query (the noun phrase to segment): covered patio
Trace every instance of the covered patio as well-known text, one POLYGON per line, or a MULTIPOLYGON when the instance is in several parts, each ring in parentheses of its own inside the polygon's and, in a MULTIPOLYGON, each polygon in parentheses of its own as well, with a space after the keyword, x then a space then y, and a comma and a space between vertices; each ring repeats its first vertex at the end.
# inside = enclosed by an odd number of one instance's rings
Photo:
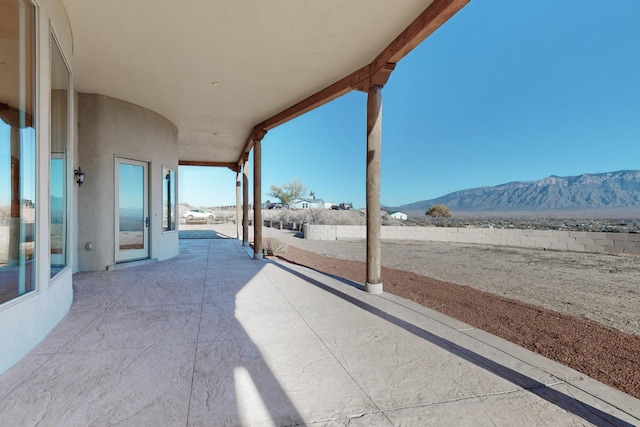
MULTIPOLYGON (((0 374, 6 371, 40 343, 69 310, 73 297, 73 273, 118 269, 122 263, 171 259, 179 253, 177 218, 179 165, 229 168, 235 172, 237 220, 243 223, 243 243, 248 244, 249 206, 262 206, 262 139, 272 129, 354 90, 368 94, 364 116, 361 161, 367 160, 366 187, 368 238, 366 291, 377 294, 383 291, 380 275, 380 177, 382 90, 398 62, 466 5, 469 0, 398 0, 392 4, 364 0, 311 2, 293 0, 258 2, 195 1, 187 3, 144 0, 136 2, 108 2, 77 0, 0 0, 0 66, 0 114, 3 215, 0 237, 0 264, 11 292, 0 292, 0 323, 11 326, 0 329, 0 374), (248 195, 252 174, 252 202, 248 195)), ((262 227, 254 227, 254 258, 261 259, 262 227)), ((262 225, 260 208, 252 220, 262 225)))
POLYGON ((74 303, 68 315, 47 338, 26 357, 0 377, 0 411, 3 425, 77 426, 94 425, 279 425, 523 425, 608 425, 640 425, 639 401, 567 368, 446 316, 389 294, 375 296, 362 292, 362 285, 279 261, 254 259, 236 239, 180 240, 180 255, 169 260, 121 270, 77 273, 74 278, 74 303))

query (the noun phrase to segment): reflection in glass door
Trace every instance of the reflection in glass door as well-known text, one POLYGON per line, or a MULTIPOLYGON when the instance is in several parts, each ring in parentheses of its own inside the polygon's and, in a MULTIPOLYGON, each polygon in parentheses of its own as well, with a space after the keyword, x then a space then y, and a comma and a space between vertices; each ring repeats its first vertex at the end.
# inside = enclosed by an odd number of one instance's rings
POLYGON ((67 233, 66 214, 66 203, 67 199, 66 188, 66 157, 65 153, 51 153, 50 177, 50 241, 51 263, 51 278, 58 273, 66 266, 66 237, 67 233))
POLYGON ((116 162, 116 228, 116 262, 122 262, 137 259, 148 258, 149 254, 148 245, 149 226, 147 184, 147 163, 138 161, 118 158, 116 162))

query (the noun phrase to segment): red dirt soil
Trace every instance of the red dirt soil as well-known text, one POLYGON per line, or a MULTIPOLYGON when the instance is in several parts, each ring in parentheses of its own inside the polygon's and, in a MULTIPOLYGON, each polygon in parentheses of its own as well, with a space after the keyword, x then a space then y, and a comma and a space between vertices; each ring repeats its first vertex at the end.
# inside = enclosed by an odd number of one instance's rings
MULTIPOLYGON (((385 287, 385 291, 410 300, 500 337, 572 368, 588 376, 640 399, 640 337, 623 333, 589 321, 560 314, 546 309, 463 286, 434 279, 409 272, 382 267, 382 281, 385 287)), ((290 246, 286 253, 277 258, 361 283, 366 281, 366 265, 362 262, 331 258, 290 246)))

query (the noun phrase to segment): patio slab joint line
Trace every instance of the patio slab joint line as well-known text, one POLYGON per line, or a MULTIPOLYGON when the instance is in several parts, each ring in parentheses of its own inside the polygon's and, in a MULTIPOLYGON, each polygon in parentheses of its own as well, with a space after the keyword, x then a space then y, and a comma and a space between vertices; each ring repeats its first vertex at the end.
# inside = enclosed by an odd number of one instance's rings
MULTIPOLYGON (((391 424, 393 424, 384 412, 373 399, 364 389, 362 385, 358 382, 330 348, 327 344, 319 335, 316 331, 307 321, 298 310, 295 306, 280 289, 277 285, 274 280, 271 279, 268 272, 266 272, 266 276, 268 279, 297 314, 313 333, 322 344, 327 351, 334 359, 348 376, 367 398, 377 410, 372 412, 372 414, 377 413, 383 414, 391 424)), ((267 260, 268 263, 278 265, 276 261, 267 260)), ((364 414, 363 416, 368 414, 364 414)))
POLYGON ((189 420, 190 416, 194 385, 195 377, 195 371, 197 362, 198 352, 200 333, 202 323, 205 289, 205 285, 209 269, 208 269, 210 258, 211 241, 207 248, 207 259, 206 263, 205 276, 203 282, 203 286, 201 299, 200 304, 200 313, 198 325, 198 330, 196 336, 195 348, 193 360, 193 364, 192 368, 190 389, 187 409, 187 413, 186 422, 188 426, 189 420))

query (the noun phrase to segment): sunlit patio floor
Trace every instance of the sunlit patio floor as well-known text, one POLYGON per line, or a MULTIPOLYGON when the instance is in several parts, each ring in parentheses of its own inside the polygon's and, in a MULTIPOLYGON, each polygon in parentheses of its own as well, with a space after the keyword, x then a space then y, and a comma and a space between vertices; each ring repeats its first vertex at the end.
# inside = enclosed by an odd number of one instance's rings
POLYGON ((252 259, 236 239, 180 240, 181 254, 172 260, 119 270, 75 274, 74 283, 75 299, 70 313, 36 349, 0 377, 0 426, 219 426, 362 425, 523 426, 640 425, 640 401, 586 377, 577 372, 441 314, 389 294, 375 296, 364 293, 360 285, 291 264, 252 259))

